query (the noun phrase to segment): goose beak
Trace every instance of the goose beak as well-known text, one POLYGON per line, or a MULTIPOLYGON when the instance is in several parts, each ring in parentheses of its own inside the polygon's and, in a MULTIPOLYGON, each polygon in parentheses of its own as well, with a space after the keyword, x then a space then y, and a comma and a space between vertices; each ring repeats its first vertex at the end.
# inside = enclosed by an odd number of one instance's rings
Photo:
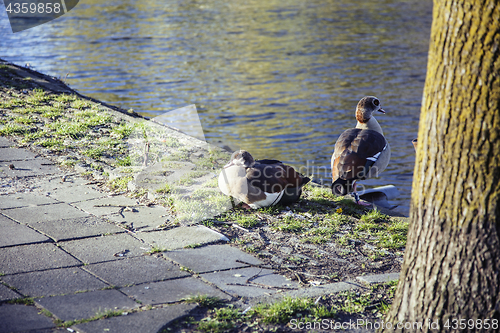
POLYGON ((223 168, 225 169, 230 167, 234 165, 234 164, 231 160, 230 162, 226 164, 223 168))
POLYGON ((380 107, 378 111, 385 114, 387 112, 381 108, 380 107))

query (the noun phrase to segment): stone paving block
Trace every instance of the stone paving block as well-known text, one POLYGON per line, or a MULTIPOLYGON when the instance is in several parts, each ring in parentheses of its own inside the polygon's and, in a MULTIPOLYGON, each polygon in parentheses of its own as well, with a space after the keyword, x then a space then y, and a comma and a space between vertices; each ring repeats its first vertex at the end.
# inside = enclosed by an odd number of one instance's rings
POLYGON ((6 148, 2 147, 1 149, 0 147, 0 162, 11 161, 16 161, 30 159, 34 159, 37 155, 29 151, 24 149, 14 148, 6 148))
POLYGON ((41 158, 27 160, 19 161, 0 162, 0 170, 6 175, 10 177, 28 177, 44 175, 51 175, 56 174, 61 172, 57 165, 47 159, 41 158), (14 165, 14 169, 10 169, 9 165, 14 165))
POLYGON ((59 243, 62 248, 81 260, 86 263, 94 263, 119 259, 124 257, 127 258, 141 256, 150 249, 149 246, 134 238, 127 233, 127 234, 110 235, 63 242, 59 243))
POLYGON ((272 270, 266 269, 262 269, 254 267, 238 269, 212 273, 202 274, 201 277, 214 284, 228 294, 250 297, 254 297, 266 295, 278 292, 279 290, 284 291, 291 288, 299 288, 299 285, 295 282, 293 282, 278 274, 274 274, 272 270), (254 284, 245 282, 256 275, 259 275, 251 280, 254 284), (262 285, 274 287, 278 287, 274 289, 264 287, 262 285), (287 288, 288 289, 279 289, 279 287, 287 288), (246 285, 242 287, 240 284, 246 285))
POLYGON ((77 260, 53 244, 47 243, 40 243, 42 244, 25 245, 0 249, 0 273, 8 274, 28 272, 47 269, 67 267, 81 265, 81 262, 77 260))
POLYGON ((217 289, 205 283, 198 279, 191 277, 144 284, 128 287, 121 288, 120 290, 126 294, 135 298, 145 304, 159 304, 176 302, 192 296, 201 295, 215 296, 227 300, 231 299, 231 297, 217 289))
POLYGON ((34 243, 45 242, 49 240, 48 238, 32 229, 24 225, 18 223, 0 214, 0 247, 34 243))
POLYGON ((56 204, 45 205, 33 207, 26 207, 3 210, 2 214, 7 216, 21 223, 28 224, 34 222, 39 222, 72 218, 84 217, 90 215, 65 203, 58 203, 56 204))
POLYGON ((51 319, 41 314, 38 314, 39 310, 33 306, 29 306, 16 304, 4 304, 0 306, 0 333, 15 332, 23 332, 27 331, 32 332, 39 331, 46 329, 55 328, 55 325, 51 319))
POLYGON ((356 277, 356 280, 363 283, 368 284, 381 283, 388 282, 399 279, 399 273, 389 273, 385 274, 381 274, 371 275, 360 276, 356 277))
POLYGON ((306 297, 310 298, 317 297, 325 295, 334 294, 339 292, 348 290, 353 289, 358 289, 361 287, 357 284, 346 282, 339 282, 335 283, 310 287, 306 288, 300 288, 296 290, 285 291, 281 293, 277 293, 269 295, 256 297, 249 299, 251 304, 267 303, 271 303, 283 300, 284 297, 301 298, 306 297))
POLYGON ((110 286, 78 267, 71 268, 55 269, 44 271, 2 276, 2 280, 10 286, 15 287, 19 293, 31 297, 36 297, 74 293, 78 291, 82 291, 102 289, 110 286))
POLYGON ((152 245, 170 250, 177 249, 181 249, 189 245, 199 244, 203 245, 222 241, 226 242, 230 241, 227 237, 211 229, 204 226, 194 226, 190 227, 179 227, 169 230, 138 233, 137 237, 152 245))
POLYGON ((80 202, 75 203, 72 205, 84 211, 97 216, 109 215, 114 213, 118 213, 124 207, 129 207, 136 206, 137 204, 136 200, 121 196, 116 196, 112 197, 108 197, 97 199, 88 200, 80 202))
POLYGON ((112 317, 107 319, 94 321, 73 326, 71 327, 83 333, 107 332, 112 333, 135 333, 139 332, 144 333, 158 333, 170 323, 177 319, 188 315, 197 306, 193 304, 175 304, 166 307, 133 313, 125 316, 112 317))
POLYGON ((140 206, 138 207, 134 207, 134 212, 128 211, 122 211, 120 215, 120 213, 116 213, 108 215, 102 216, 105 218, 116 223, 122 223, 127 225, 131 225, 135 230, 140 231, 149 231, 155 229, 159 226, 165 223, 169 219, 173 219, 167 212, 165 208, 157 206, 155 207, 150 207, 140 206))
POLYGON ((180 267, 162 258, 158 258, 154 256, 142 256, 140 257, 130 258, 89 265, 84 268, 112 285, 116 286, 120 286, 165 280, 180 277, 189 276, 189 273, 180 270, 180 267))
POLYGON ((89 181, 77 175, 74 175, 65 173, 60 176, 54 176, 49 178, 45 178, 38 184, 36 188, 40 191, 46 192, 49 196, 53 191, 82 185, 86 185, 89 181), (64 177, 64 181, 63 179, 62 175, 64 177))
POLYGON ((0 301, 5 301, 20 298, 24 297, 6 286, 0 283, 0 301))
POLYGON ((11 147, 15 144, 14 143, 7 139, 8 138, 2 137, 0 135, 0 148, 6 148, 11 147))
POLYGON ((0 209, 11 208, 15 208, 33 206, 48 204, 56 203, 58 202, 54 199, 46 196, 40 193, 34 193, 31 192, 27 193, 20 193, 5 195, 0 195, 0 209))
POLYGON ((94 199, 103 197, 107 197, 107 194, 96 190, 89 185, 85 185, 81 184, 76 186, 66 186, 54 189, 50 191, 50 196, 62 202, 71 203, 94 199))
POLYGON ((229 245, 210 245, 208 246, 192 249, 184 249, 165 252, 164 255, 183 266, 187 267, 198 273, 202 273, 228 269, 235 268, 239 268, 247 266, 246 264, 236 262, 237 259, 250 264, 262 264, 261 261, 249 254, 229 245))
POLYGON ((88 215, 83 217, 59 220, 47 221, 40 222, 36 221, 28 222, 29 225, 43 233, 58 242, 65 240, 69 240, 87 237, 98 236, 109 234, 123 233, 125 230, 101 219, 93 216, 88 215))
POLYGON ((58 318, 64 321, 82 319, 94 317, 98 314, 103 313, 107 310, 124 310, 136 308, 140 305, 117 290, 112 289, 110 290, 100 290, 74 294, 68 295, 39 298, 35 298, 35 302, 52 313, 58 318))

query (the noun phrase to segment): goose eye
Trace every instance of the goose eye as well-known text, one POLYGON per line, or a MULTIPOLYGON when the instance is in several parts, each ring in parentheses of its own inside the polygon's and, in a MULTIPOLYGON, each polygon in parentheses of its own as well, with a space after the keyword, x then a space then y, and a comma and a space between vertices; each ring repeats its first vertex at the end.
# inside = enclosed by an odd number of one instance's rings
POLYGON ((373 103, 375 106, 379 106, 380 104, 379 100, 378 99, 374 99, 373 102, 373 103))

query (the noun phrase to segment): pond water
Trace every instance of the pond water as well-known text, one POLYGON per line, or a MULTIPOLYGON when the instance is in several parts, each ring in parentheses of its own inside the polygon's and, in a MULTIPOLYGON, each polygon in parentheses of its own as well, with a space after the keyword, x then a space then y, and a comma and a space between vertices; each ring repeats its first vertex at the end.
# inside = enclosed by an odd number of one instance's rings
POLYGON ((69 85, 83 94, 153 117, 190 104, 196 104, 207 140, 250 151, 255 157, 279 159, 304 171, 307 166, 317 179, 330 180, 330 160, 335 141, 343 130, 355 126, 354 110, 359 99, 366 95, 378 96, 387 113, 377 117, 391 146, 392 156, 389 166, 379 178, 360 182, 370 187, 392 184, 398 188, 400 196, 392 202, 399 205, 397 211, 408 214, 414 163, 414 150, 410 140, 416 137, 425 76, 432 12, 432 1, 394 0, 369 1, 353 0, 268 1, 248 0, 167 1, 133 0, 107 1, 83 0, 69 13, 49 23, 15 34, 11 32, 4 9, 0 4, 0 58, 22 65, 29 63, 35 70, 64 79, 69 85))

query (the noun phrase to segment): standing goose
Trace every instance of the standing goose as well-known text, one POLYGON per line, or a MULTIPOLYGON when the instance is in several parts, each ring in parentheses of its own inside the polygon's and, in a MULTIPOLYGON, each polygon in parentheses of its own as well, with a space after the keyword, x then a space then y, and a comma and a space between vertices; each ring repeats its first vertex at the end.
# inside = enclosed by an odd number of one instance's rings
POLYGON ((296 202, 300 196, 302 186, 308 183, 310 179, 299 174, 292 167, 285 165, 279 161, 275 160, 254 160, 250 153, 244 150, 240 150, 233 153, 228 164, 225 165, 219 176, 218 183, 220 190, 226 195, 233 197, 239 202, 243 202, 254 209, 279 204, 286 204, 296 202))
POLYGON ((356 180, 377 177, 387 166, 390 159, 390 147, 377 120, 372 116, 373 112, 377 111, 385 113, 381 106, 379 99, 372 96, 368 96, 361 99, 358 104, 356 110, 356 114, 357 124, 355 128, 349 129, 343 132, 338 139, 335 145, 335 149, 331 159, 332 177, 332 192, 337 195, 345 195, 352 191, 357 204, 360 204, 358 195, 356 192, 356 180))

